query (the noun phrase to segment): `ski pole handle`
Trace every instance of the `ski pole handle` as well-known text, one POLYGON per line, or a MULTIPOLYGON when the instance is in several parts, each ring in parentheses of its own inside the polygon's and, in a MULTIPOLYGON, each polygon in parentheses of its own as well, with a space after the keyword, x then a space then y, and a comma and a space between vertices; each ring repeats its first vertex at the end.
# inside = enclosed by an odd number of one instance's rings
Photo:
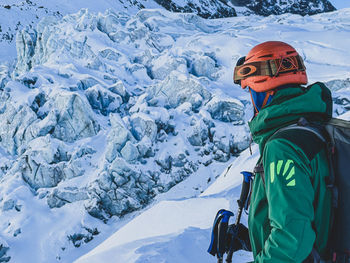
POLYGON ((242 210, 247 200, 250 189, 251 177, 252 179, 253 174, 249 172, 243 171, 245 172, 241 172, 244 178, 242 185, 241 193, 240 198, 238 201, 238 205, 242 210))
POLYGON ((222 218, 219 223, 218 228, 218 239, 217 250, 218 262, 222 262, 225 251, 226 253, 226 249, 227 233, 229 220, 232 215, 233 217, 233 213, 230 211, 225 211, 227 210, 223 211, 221 216, 222 218))
POLYGON ((243 175, 243 180, 240 198, 237 202, 238 202, 238 212, 233 233, 232 234, 231 246, 228 253, 226 260, 227 263, 231 263, 233 254, 234 253, 232 245, 235 237, 238 233, 238 225, 239 225, 243 209, 247 200, 250 190, 250 186, 253 175, 253 173, 244 171, 240 173, 243 175))
POLYGON ((235 224, 238 225, 240 222, 241 217, 243 209, 247 200, 250 190, 250 186, 253 174, 251 172, 247 172, 245 171, 240 173, 243 175, 243 180, 240 198, 237 202, 238 202, 238 212, 235 224))

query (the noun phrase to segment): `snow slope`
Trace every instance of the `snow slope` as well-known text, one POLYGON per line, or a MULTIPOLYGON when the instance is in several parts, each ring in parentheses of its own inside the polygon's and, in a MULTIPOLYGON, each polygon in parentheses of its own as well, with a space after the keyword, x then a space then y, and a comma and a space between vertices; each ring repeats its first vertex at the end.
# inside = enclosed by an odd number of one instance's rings
MULTIPOLYGON (((204 262, 213 260, 206 252, 209 230, 216 210, 222 206, 235 210, 241 177, 238 173, 245 164, 250 171, 257 155, 256 150, 251 158, 247 151, 236 160, 229 173, 214 181, 234 159, 236 154, 247 147, 248 135, 246 123, 251 113, 248 94, 232 84, 232 70, 237 59, 248 52, 252 46, 267 40, 283 40, 295 46, 304 58, 310 81, 325 80, 334 91, 335 114, 343 114, 350 109, 350 77, 349 54, 350 8, 331 13, 304 17, 289 14, 263 18, 256 16, 211 20, 205 20, 192 14, 174 14, 163 10, 143 10, 134 15, 109 11, 98 14, 84 10, 72 15, 43 20, 36 28, 22 31, 17 39, 19 60, 15 71, 5 65, 0 66, 1 119, 0 164, 0 242, 11 249, 6 252, 13 262, 72 262, 103 242, 115 231, 120 232, 80 260, 97 260, 101 257, 113 257, 115 252, 122 260, 144 262, 162 259, 166 262, 175 259, 181 262, 198 257, 204 262), (185 258, 176 258, 184 249, 187 253, 185 258)), ((244 261, 252 255, 237 252, 237 260, 244 261)))
MULTIPOLYGON (((153 206, 131 221, 99 246, 76 261, 76 263, 93 263, 110 261, 117 262, 165 262, 169 263, 212 262, 216 260, 206 253, 210 240, 210 228, 216 213, 220 209, 228 209, 233 211, 237 211, 237 205, 235 201, 239 198, 242 179, 240 172, 243 170, 250 170, 255 164, 258 158, 257 147, 253 147, 254 155, 250 156, 249 149, 242 153, 232 164, 229 169, 225 170, 210 187, 197 197, 183 199, 178 193, 178 199, 173 199, 165 201, 161 201, 153 206)), ((233 262, 246 262, 252 259, 250 253, 240 251, 235 254, 233 258, 233 262)), ((244 214, 242 222, 246 223, 247 218, 244 214)), ((180 184, 186 184, 186 181, 180 184)))

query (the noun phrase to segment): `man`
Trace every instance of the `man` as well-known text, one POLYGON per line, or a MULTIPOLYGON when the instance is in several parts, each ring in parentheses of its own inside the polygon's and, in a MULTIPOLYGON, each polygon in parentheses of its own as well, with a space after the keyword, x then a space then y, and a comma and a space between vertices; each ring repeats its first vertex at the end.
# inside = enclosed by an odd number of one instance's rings
MULTIPOLYGON (((248 223, 250 240, 255 262, 272 263, 280 263, 319 262, 319 258, 327 259, 327 244, 331 223, 331 190, 326 187, 329 171, 329 167, 325 145, 316 135, 309 131, 298 129, 279 130, 301 120, 310 122, 325 121, 331 118, 332 112, 332 100, 330 91, 321 83, 316 83, 307 87, 301 85, 307 84, 307 75, 302 59, 294 48, 286 43, 275 41, 270 41, 255 46, 246 57, 242 58, 237 62, 234 79, 236 84, 240 84, 242 88, 249 90, 254 108, 254 117, 249 124, 253 139, 259 146, 261 156, 256 168, 257 172, 253 184, 251 197, 248 223)), ((250 242, 240 234, 238 236, 241 242, 250 242)), ((235 250, 242 249, 241 245, 236 245, 235 250)), ((242 233, 244 232, 243 226, 240 226, 242 233)))

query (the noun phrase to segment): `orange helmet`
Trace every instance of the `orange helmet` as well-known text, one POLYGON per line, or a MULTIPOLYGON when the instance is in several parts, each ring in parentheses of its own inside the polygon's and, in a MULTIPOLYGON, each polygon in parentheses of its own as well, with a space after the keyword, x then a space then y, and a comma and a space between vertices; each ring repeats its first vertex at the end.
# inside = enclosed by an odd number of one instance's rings
POLYGON ((259 44, 252 49, 247 56, 240 59, 237 63, 234 73, 234 82, 241 85, 242 88, 250 87, 252 89, 257 92, 264 92, 273 90, 282 85, 289 84, 307 84, 307 80, 306 69, 302 59, 296 50, 291 46, 283 42, 277 41, 270 41, 259 44))

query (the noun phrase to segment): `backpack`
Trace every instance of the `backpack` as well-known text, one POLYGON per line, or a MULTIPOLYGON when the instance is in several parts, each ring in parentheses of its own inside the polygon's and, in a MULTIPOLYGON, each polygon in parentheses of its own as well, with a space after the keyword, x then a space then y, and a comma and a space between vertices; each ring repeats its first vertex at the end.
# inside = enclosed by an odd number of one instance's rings
MULTIPOLYGON (((327 123, 311 123, 302 117, 297 123, 280 129, 274 134, 276 134, 286 130, 295 129, 303 130, 311 132, 325 143, 327 150, 328 158, 330 169, 330 176, 327 181, 327 187, 332 188, 332 207, 333 221, 328 242, 328 247, 331 254, 331 262, 343 263, 350 262, 350 121, 332 118, 327 123)), ((262 164, 258 164, 254 169, 254 173, 260 173, 265 184, 265 179, 264 170, 262 164)))

